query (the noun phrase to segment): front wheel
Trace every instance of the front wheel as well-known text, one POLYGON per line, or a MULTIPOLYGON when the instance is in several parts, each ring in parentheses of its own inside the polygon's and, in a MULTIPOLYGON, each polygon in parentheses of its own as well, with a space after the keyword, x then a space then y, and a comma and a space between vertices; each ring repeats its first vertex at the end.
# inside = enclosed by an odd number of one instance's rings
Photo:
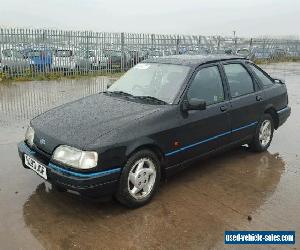
POLYGON ((133 208, 145 205, 147 203, 150 201, 158 188, 160 180, 161 173, 160 168, 160 163, 156 155, 152 151, 146 150, 141 150, 130 157, 124 167, 121 176, 118 190, 116 194, 117 200, 128 207, 133 208))
POLYGON ((274 127, 274 123, 271 115, 269 114, 264 114, 264 115, 259 123, 257 128, 256 133, 251 144, 249 145, 252 150, 256 152, 262 152, 267 150, 271 143, 273 137, 274 127))

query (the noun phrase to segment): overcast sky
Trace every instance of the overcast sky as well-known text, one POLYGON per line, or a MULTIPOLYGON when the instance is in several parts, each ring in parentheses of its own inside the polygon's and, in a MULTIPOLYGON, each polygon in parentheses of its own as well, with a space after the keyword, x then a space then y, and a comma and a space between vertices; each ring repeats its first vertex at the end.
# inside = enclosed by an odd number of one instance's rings
POLYGON ((236 30, 238 36, 289 35, 300 36, 300 0, 182 0, 118 0, 46 0, 0 0, 0 26, 9 27, 51 28, 69 30, 86 30, 116 32, 137 32, 154 33, 210 35, 232 35, 233 30, 236 30))

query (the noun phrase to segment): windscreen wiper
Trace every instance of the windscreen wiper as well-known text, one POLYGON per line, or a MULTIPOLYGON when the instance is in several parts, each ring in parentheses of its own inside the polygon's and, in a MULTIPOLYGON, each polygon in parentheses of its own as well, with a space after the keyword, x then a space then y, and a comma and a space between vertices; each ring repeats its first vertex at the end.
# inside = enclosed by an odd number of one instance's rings
POLYGON ((107 91, 104 93, 119 95, 124 96, 128 96, 132 97, 132 95, 126 92, 120 91, 107 91))
POLYGON ((133 96, 136 98, 148 101, 151 101, 162 104, 166 104, 168 103, 164 101, 152 96, 133 96))

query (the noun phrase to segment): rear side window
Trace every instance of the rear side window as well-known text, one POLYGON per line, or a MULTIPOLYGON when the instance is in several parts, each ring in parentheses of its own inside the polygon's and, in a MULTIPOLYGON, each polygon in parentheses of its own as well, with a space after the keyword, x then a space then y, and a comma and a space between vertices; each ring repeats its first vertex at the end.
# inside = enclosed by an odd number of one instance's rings
POLYGON ((231 95, 233 97, 237 97, 254 92, 254 87, 252 79, 245 67, 240 64, 227 64, 223 66, 227 77, 231 95))
POLYGON ((217 66, 211 66, 213 67, 209 67, 201 69, 196 75, 192 82, 187 94, 188 99, 195 98, 201 99, 206 101, 207 105, 208 105, 220 102, 224 100, 224 94, 222 82, 219 71, 217 66))
POLYGON ((260 80, 264 86, 269 86, 273 85, 273 81, 260 69, 254 65, 252 64, 248 64, 252 70, 253 70, 256 75, 260 80))

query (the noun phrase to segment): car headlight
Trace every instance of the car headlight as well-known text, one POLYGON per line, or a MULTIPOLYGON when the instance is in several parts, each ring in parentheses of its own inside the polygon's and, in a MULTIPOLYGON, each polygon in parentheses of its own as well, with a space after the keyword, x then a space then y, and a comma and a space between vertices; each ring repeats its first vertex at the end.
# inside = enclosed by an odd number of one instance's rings
POLYGON ((98 159, 98 155, 97 152, 89 151, 83 151, 66 145, 62 145, 58 147, 54 151, 53 155, 53 159, 64 164, 80 169, 89 169, 97 166, 98 159))
POLYGON ((34 145, 33 144, 34 136, 34 130, 30 125, 27 129, 25 136, 25 140, 29 145, 30 146, 34 145))

